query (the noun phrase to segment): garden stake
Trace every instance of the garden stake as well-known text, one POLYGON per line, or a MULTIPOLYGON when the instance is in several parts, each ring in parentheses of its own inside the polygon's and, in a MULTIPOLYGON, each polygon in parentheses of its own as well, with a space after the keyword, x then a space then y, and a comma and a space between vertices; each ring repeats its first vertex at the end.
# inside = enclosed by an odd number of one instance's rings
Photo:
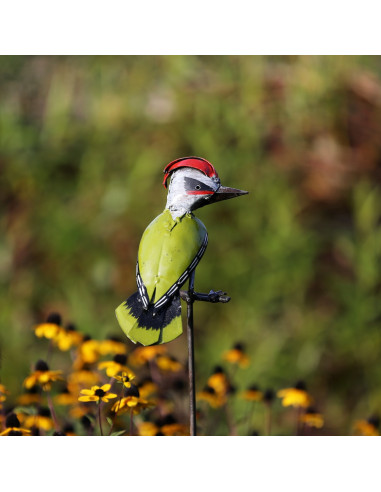
POLYGON ((196 435, 193 330, 193 301, 216 302, 228 302, 229 298, 221 291, 204 294, 194 292, 194 272, 206 249, 208 241, 207 230, 203 223, 193 215, 193 211, 206 205, 249 193, 242 190, 221 186, 220 179, 213 165, 205 159, 197 157, 184 157, 171 162, 165 167, 163 184, 166 189, 169 180, 166 208, 144 231, 139 247, 136 272, 137 291, 116 308, 116 315, 121 328, 129 339, 146 346, 170 342, 182 334, 181 304, 180 297, 187 301, 189 368, 191 423, 191 435, 196 435), (180 291, 181 286, 189 279, 189 292, 180 291))
POLYGON ((198 293, 194 292, 195 271, 194 269, 190 277, 188 291, 180 290, 180 297, 187 302, 187 329, 188 353, 189 392, 190 420, 190 435, 193 436, 197 435, 196 420, 195 382, 194 353, 194 338, 193 315, 193 305, 194 301, 200 301, 216 303, 217 302, 227 303, 231 300, 224 292, 220 291, 216 292, 212 290, 207 294, 198 293))
POLYGON ((193 298, 195 275, 195 269, 191 274, 189 282, 187 306, 187 329, 188 351, 188 363, 189 385, 189 398, 190 420, 190 436, 197 436, 196 417, 196 410, 195 387, 194 357, 194 342, 193 319, 193 305, 194 301, 193 298))

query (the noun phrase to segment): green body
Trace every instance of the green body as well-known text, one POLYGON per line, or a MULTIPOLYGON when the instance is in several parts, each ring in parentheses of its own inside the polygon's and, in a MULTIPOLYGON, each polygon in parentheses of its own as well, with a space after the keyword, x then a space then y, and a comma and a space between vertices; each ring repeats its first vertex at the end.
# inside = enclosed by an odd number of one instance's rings
MULTIPOLYGON (((207 232, 204 224, 191 213, 187 213, 181 217, 173 219, 169 210, 167 209, 152 221, 144 232, 139 246, 138 261, 140 273, 143 283, 147 290, 150 306, 158 302, 179 279, 196 258, 207 237, 207 232)), ((117 308, 116 313, 119 323, 126 334, 132 341, 148 345, 171 341, 182 333, 181 309, 163 328, 148 328, 143 325, 136 313, 132 314, 132 310, 127 307, 125 302, 117 308)), ((178 297, 178 292, 174 295, 178 297)))
POLYGON ((173 220, 169 210, 165 210, 162 214, 152 221, 143 234, 139 248, 138 258, 140 273, 145 286, 151 303, 157 302, 183 274, 197 254, 205 238, 206 232, 205 225, 192 214, 188 214, 173 220))

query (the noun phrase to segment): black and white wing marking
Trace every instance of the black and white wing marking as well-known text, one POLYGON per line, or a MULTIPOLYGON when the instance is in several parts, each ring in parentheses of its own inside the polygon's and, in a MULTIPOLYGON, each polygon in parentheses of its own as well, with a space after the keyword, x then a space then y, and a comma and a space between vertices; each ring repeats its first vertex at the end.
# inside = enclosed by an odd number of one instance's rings
POLYGON ((148 309, 149 304, 149 300, 147 290, 142 280, 139 269, 139 264, 137 261, 136 268, 136 279, 138 290, 143 306, 144 310, 148 309))
POLYGON ((206 233, 202 244, 197 254, 190 264, 187 268, 179 278, 168 290, 154 305, 154 312, 161 308, 186 281, 193 270, 194 270, 201 259, 206 249, 208 242, 208 234, 206 233))

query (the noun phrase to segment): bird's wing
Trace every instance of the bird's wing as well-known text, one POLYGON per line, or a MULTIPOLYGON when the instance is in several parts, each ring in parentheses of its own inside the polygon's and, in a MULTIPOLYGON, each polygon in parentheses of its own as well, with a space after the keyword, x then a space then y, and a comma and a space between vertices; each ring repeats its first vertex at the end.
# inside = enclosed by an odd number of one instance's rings
POLYGON ((168 300, 186 281, 190 273, 197 265, 205 251, 208 241, 208 237, 206 229, 202 222, 191 214, 186 214, 174 221, 168 209, 161 214, 147 227, 142 237, 139 248, 137 271, 137 283, 139 292, 145 307, 150 303, 155 305, 155 309, 163 306, 168 300))

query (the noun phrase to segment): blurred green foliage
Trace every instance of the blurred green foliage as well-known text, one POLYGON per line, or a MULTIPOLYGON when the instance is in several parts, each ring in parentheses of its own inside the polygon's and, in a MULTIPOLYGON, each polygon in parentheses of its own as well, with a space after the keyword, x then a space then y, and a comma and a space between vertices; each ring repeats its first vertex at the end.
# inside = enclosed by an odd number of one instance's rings
MULTIPOLYGON (((292 385, 297 379, 304 379, 326 419, 326 434, 349 434, 354 419, 381 411, 381 309, 380 298, 381 204, 380 181, 381 149, 381 57, 250 57, 244 56, 0 57, 0 62, 0 275, 1 381, 14 391, 20 391, 22 381, 40 354, 32 329, 54 309, 91 336, 122 335, 113 313, 116 306, 136 289, 134 272, 138 245, 145 226, 164 209, 166 194, 161 184, 163 167, 171 160, 186 155, 204 156, 215 165, 224 185, 247 189, 250 195, 201 209, 197 214, 209 231, 209 247, 195 274, 197 291, 224 289, 233 299, 228 305, 197 304, 195 311, 197 383, 200 389, 223 352, 237 341, 244 343, 251 358, 250 368, 236 371, 233 382, 239 390, 253 383, 276 389, 292 385)), ((186 360, 186 340, 184 336, 171 344, 172 353, 186 360)), ((274 433, 287 433, 287 427, 278 427, 274 420, 274 433)), ((237 400, 236 414, 244 412, 237 400)))

